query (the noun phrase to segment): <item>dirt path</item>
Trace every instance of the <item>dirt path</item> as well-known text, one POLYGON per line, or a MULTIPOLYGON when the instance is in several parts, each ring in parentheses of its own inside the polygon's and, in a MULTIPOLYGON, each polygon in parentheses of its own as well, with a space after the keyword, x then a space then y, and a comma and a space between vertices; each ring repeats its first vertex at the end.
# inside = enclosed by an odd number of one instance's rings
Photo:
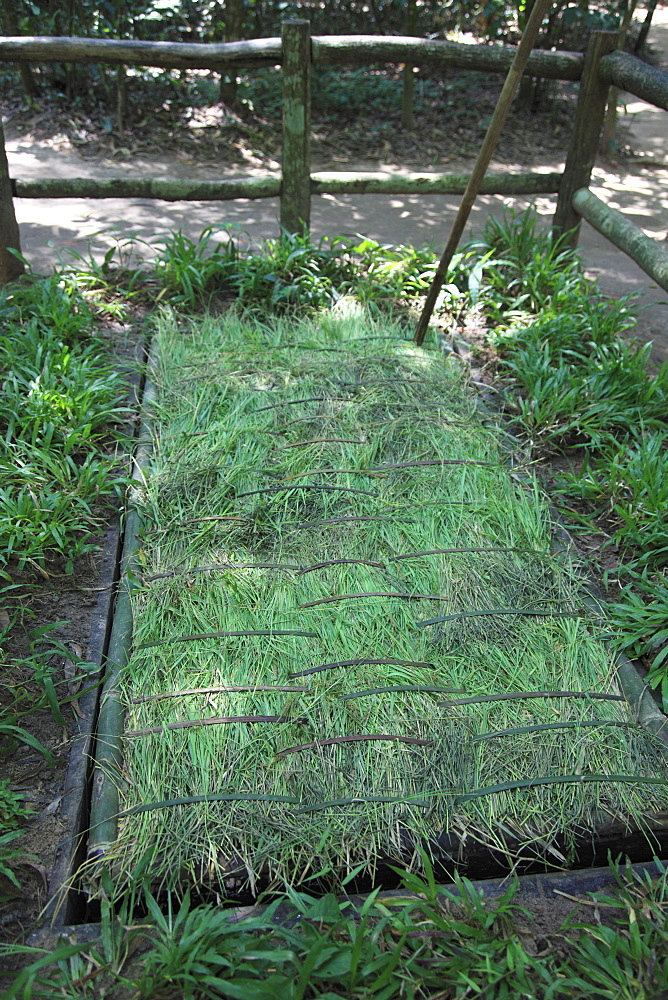
MULTIPOLYGON (((117 235, 151 240, 170 229, 180 229, 195 237, 206 226, 237 226, 242 241, 258 242, 277 233, 278 200, 175 204, 137 199, 73 200, 16 200, 24 253, 36 271, 48 270, 70 248, 86 254, 90 240, 96 253, 103 253, 117 235)), ((619 123, 630 132, 631 146, 645 158, 619 166, 598 163, 591 188, 610 205, 621 210, 653 237, 664 242, 668 237, 668 115, 628 94, 628 102, 619 123)), ((445 240, 460 198, 444 196, 324 196, 313 198, 312 225, 314 237, 344 233, 361 233, 386 243, 440 246, 445 240)), ((222 174, 211 166, 187 164, 176 157, 124 159, 121 151, 114 159, 93 163, 83 160, 75 150, 15 138, 7 142, 10 170, 14 177, 151 175, 168 177, 196 175, 214 180, 222 174)), ((589 274, 598 278, 604 290, 615 295, 639 292, 641 305, 639 335, 654 342, 653 359, 659 361, 668 360, 668 296, 630 260, 584 222, 580 248, 589 274)), ((502 213, 505 204, 521 208, 532 203, 548 225, 554 209, 554 197, 541 196, 532 198, 480 198, 473 211, 466 237, 479 233, 488 215, 502 213)), ((668 7, 661 7, 655 14, 649 40, 664 66, 668 66, 668 7)), ((398 164, 358 164, 359 169, 380 169, 389 173, 402 169, 398 164)), ((471 161, 448 165, 449 170, 470 169, 471 161)), ((225 177, 256 171, 226 170, 225 177)), ((492 164, 492 169, 509 169, 508 165, 492 164)))

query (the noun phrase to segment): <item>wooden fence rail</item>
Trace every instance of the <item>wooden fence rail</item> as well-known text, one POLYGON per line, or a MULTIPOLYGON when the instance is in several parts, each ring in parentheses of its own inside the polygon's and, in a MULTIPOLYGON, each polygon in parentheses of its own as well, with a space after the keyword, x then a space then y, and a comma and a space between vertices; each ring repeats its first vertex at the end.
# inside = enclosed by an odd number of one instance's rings
POLYGON ((615 51, 602 58, 599 65, 599 72, 603 80, 640 98, 664 110, 668 110, 668 72, 649 65, 624 51, 615 51))
MULTIPOLYGON (((267 173, 248 178, 229 179, 221 181, 154 178, 39 178, 27 180, 15 179, 11 181, 12 195, 21 198, 92 198, 99 199, 122 198, 142 198, 166 201, 225 201, 237 199, 258 199, 276 197, 281 194, 281 176, 277 173, 267 173)), ((309 186, 312 194, 371 194, 394 195, 429 194, 463 194, 468 180, 468 175, 404 173, 322 171, 311 173, 309 186)), ((562 173, 487 174, 480 193, 490 195, 539 194, 554 194, 558 192, 562 173)))
MULTIPOLYGON (((15 36, 0 38, 0 61, 44 63, 59 62, 143 66, 183 69, 211 69, 219 72, 282 64, 282 38, 269 38, 217 44, 161 42, 72 37, 43 37, 15 36)), ((515 51, 514 46, 472 45, 413 37, 350 35, 346 36, 311 36, 312 60, 314 65, 365 65, 412 62, 423 66, 461 68, 503 73, 510 67, 515 51)), ((578 53, 535 50, 530 57, 527 74, 552 79, 577 81, 582 73, 583 55, 578 53)))
POLYGON ((584 218, 599 232, 631 258, 662 288, 668 292, 668 254, 658 246, 656 242, 616 210, 608 206, 587 188, 582 188, 573 194, 573 204, 578 213, 584 218))
MULTIPOLYGON (((31 63, 69 62, 182 69, 208 69, 225 74, 267 66, 283 66, 283 159, 281 173, 212 181, 153 178, 51 178, 9 181, 0 126, 0 286, 17 274, 17 260, 10 250, 20 250, 12 198, 151 198, 169 201, 216 201, 281 197, 280 217, 282 226, 293 233, 310 224, 310 202, 313 194, 460 194, 465 190, 468 176, 448 174, 310 171, 310 74, 312 65, 367 65, 393 63, 505 73, 513 61, 515 46, 465 44, 400 36, 384 37, 360 35, 310 36, 308 21, 285 21, 281 37, 215 44, 183 43, 70 37, 0 37, 0 62, 31 63)), ((609 85, 620 87, 668 110, 668 73, 648 66, 624 52, 615 51, 617 33, 593 32, 587 53, 533 51, 525 73, 543 78, 581 82, 574 129, 564 173, 487 174, 480 192, 484 194, 518 195, 559 192, 553 227, 558 232, 569 232, 574 246, 582 216, 636 260, 665 289, 665 253, 656 247, 656 254, 636 238, 649 239, 615 211, 608 210, 588 191, 609 85)))

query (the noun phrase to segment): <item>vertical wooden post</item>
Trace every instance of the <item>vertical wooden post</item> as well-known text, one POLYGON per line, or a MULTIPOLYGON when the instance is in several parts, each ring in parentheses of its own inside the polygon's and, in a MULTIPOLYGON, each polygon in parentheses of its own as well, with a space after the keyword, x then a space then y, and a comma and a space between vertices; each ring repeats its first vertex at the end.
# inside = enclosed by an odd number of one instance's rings
POLYGON ((13 250, 20 251, 19 230, 15 215, 12 191, 5 146, 3 126, 0 118, 0 287, 17 278, 24 272, 24 267, 21 261, 9 251, 13 250))
POLYGON ((309 229, 311 196, 310 187, 311 160, 310 153, 311 127, 311 102, 310 83, 311 61, 310 21, 302 19, 295 19, 282 23, 283 124, 282 182, 280 206, 280 223, 282 228, 290 233, 300 233, 309 229))
POLYGON ((588 187, 597 152, 606 109, 609 85, 601 79, 598 73, 598 63, 601 58, 616 49, 618 35, 615 31, 593 32, 589 39, 580 85, 574 125, 552 225, 553 234, 558 237, 568 233, 567 244, 574 248, 578 243, 581 218, 572 206, 572 196, 579 188, 588 187))

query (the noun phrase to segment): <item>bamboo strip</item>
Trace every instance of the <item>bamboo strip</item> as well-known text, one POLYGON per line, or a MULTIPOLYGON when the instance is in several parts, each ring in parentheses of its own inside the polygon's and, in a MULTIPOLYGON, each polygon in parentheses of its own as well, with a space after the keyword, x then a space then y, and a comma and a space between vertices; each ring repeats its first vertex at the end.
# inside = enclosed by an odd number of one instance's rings
POLYGON ((297 725, 304 724, 308 721, 304 718, 276 715, 248 715, 244 716, 234 716, 210 717, 163 724, 159 726, 136 730, 125 731, 123 735, 126 738, 133 738, 148 735, 161 733, 167 730, 176 730, 204 726, 240 723, 291 723, 297 725))
POLYGON ((542 698, 585 698, 597 700, 625 701, 624 696, 593 692, 571 691, 543 691, 541 692, 519 692, 470 697, 456 701, 442 703, 443 708, 450 708, 465 705, 542 698))
POLYGON ((164 645, 173 642, 183 642, 201 639, 206 639, 224 637, 247 636, 296 636, 314 638, 318 638, 318 634, 312 631, 294 630, 260 629, 262 630, 233 630, 203 633, 177 637, 169 637, 136 646, 138 650, 164 645))
POLYGON ((365 665, 386 665, 405 666, 419 668, 436 668, 436 664, 430 662, 418 661, 411 661, 391 659, 357 659, 353 660, 339 661, 319 665, 302 671, 288 673, 288 677, 295 678, 312 674, 335 668, 342 667, 365 665))
POLYGON ((389 734, 366 734, 362 735, 351 735, 318 740, 313 742, 286 748, 277 752, 275 756, 280 757, 292 753, 324 746, 371 741, 395 741, 412 745, 425 746, 431 746, 433 741, 420 738, 389 734))

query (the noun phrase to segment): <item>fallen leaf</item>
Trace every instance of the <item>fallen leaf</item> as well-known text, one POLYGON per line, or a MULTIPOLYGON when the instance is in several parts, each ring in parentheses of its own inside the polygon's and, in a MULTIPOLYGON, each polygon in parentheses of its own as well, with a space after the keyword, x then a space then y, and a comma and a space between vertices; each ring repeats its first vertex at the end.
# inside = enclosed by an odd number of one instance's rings
POLYGON ((41 822, 55 813, 59 807, 62 800, 62 796, 59 796, 50 802, 39 814, 38 821, 41 822))

